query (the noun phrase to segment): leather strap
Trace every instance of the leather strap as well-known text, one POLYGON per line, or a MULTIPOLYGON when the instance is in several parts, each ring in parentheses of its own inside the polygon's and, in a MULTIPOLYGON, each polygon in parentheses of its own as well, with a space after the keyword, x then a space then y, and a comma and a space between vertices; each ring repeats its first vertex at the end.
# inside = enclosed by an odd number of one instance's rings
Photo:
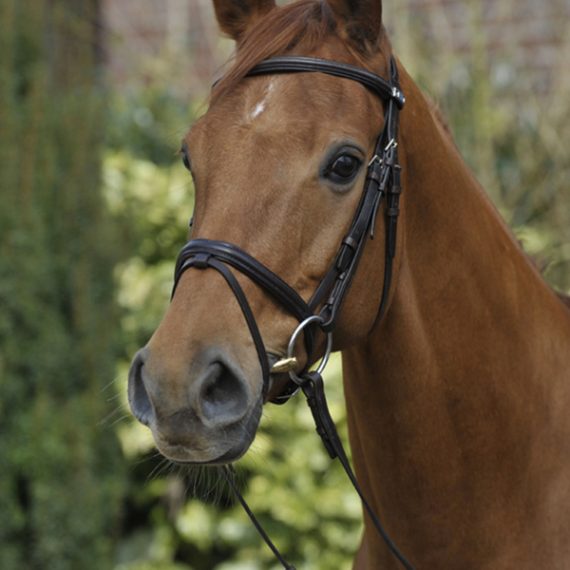
MULTIPOLYGON (((270 374, 267 355, 260 332, 244 292, 228 265, 246 275, 267 292, 286 310, 301 322, 312 315, 320 305, 321 328, 327 332, 333 331, 342 304, 357 269, 359 260, 368 237, 373 238, 377 215, 382 201, 386 198, 386 240, 384 280, 379 315, 383 317, 389 295, 396 247, 397 227, 401 189, 398 155, 398 133, 399 113, 406 100, 400 89, 397 66, 394 59, 390 60, 390 82, 370 72, 347 64, 310 57, 284 56, 269 59, 255 66, 248 75, 253 76, 277 73, 319 72, 356 81, 370 89, 386 101, 384 128, 377 140, 374 155, 369 163, 364 190, 356 213, 348 233, 343 240, 331 268, 327 271, 308 304, 276 274, 234 244, 204 239, 192 239, 181 251, 176 264, 173 296, 183 272, 192 267, 199 269, 214 268, 222 275, 233 292, 242 311, 256 348, 263 376, 263 395, 267 393, 270 374)), ((317 430, 331 458, 338 458, 361 499, 370 519, 394 556, 406 570, 413 570, 413 566, 404 557, 390 538, 359 487, 330 415, 320 374, 305 371, 300 374, 304 381, 301 386, 312 412, 317 430)), ((233 476, 227 472, 228 482, 259 532, 285 569, 295 569, 284 559, 256 519, 237 489, 233 476)), ((309 360, 312 353, 313 341, 311 330, 306 328, 305 341, 309 360)), ((285 399, 298 388, 295 384, 287 389, 285 399)))
POLYGON ((371 72, 361 68, 344 63, 318 58, 299 56, 282 56, 267 59, 258 64, 248 72, 248 76, 252 76, 272 74, 306 72, 318 72, 341 78, 349 79, 360 83, 375 92, 381 99, 386 100, 394 99, 401 109, 405 103, 405 97, 398 86, 371 72))
POLYGON ((392 553, 406 570, 415 570, 411 564, 400 551, 389 536, 380 520, 377 516, 364 495, 357 481, 329 411, 324 389, 323 379, 320 374, 313 372, 305 375, 305 382, 302 387, 315 422, 316 429, 331 459, 338 458, 353 487, 359 496, 368 515, 374 526, 392 553))
POLYGON ((260 364, 263 380, 262 395, 265 400, 269 384, 270 372, 269 367, 269 363, 265 346, 254 316, 246 296, 236 278, 228 267, 214 256, 207 254, 198 254, 185 260, 181 269, 177 271, 173 293, 174 294, 180 277, 184 271, 192 267, 202 270, 212 268, 218 271, 222 276, 234 294, 242 312, 254 343, 260 364))
MULTIPOLYGON (((400 174, 400 167, 398 159, 398 127, 400 106, 398 98, 390 98, 387 105, 384 128, 376 143, 374 154, 369 166, 362 198, 348 233, 343 240, 335 261, 323 279, 309 302, 309 306, 314 310, 324 301, 325 303, 320 313, 324 321, 322 327, 327 332, 334 328, 341 306, 355 274, 368 234, 373 239, 377 215, 381 204, 386 196, 388 200, 387 209, 384 282, 382 292, 379 314, 383 316, 389 295, 392 272, 392 263, 396 249, 397 218, 399 211, 399 197, 401 193, 400 174), (325 300, 327 292, 330 296, 325 300)), ((400 94, 398 73, 395 61, 392 58, 390 63, 392 84, 400 94)))
POLYGON ((229 465, 225 465, 223 471, 225 478, 234 494, 237 498, 240 504, 252 522, 252 523, 258 532, 285 570, 296 570, 295 566, 291 565, 284 557, 269 536, 245 500, 240 491, 236 482, 234 466, 229 465))
MULTIPOLYGON (((246 296, 233 275, 229 271, 230 278, 222 269, 226 265, 230 265, 247 276, 269 294, 284 308, 300 322, 312 315, 312 311, 302 298, 285 282, 280 277, 236 245, 224 242, 204 239, 193 239, 184 246, 179 255, 176 263, 172 295, 173 297, 180 279, 186 270, 192 267, 203 269, 213 267, 223 274, 234 293, 238 288, 243 301, 237 298, 243 312, 250 311, 246 296), (236 283, 231 285, 229 279, 233 279, 236 283)), ((291 381, 281 395, 272 401, 277 404, 284 404, 298 389, 291 381)), ((308 357, 312 356, 315 339, 313 329, 307 328, 305 335, 305 347, 308 357)), ((261 351, 258 345, 263 345, 260 334, 256 346, 260 359, 262 352, 268 368, 268 359, 265 350, 261 351)), ((263 375, 264 389, 264 396, 268 392, 269 384, 269 371, 263 375)), ((253 324, 258 328, 252 315, 253 324)), ((253 326, 249 326, 251 332, 253 326)))
POLYGON ((206 239, 193 239, 184 246, 179 255, 176 266, 174 292, 181 276, 185 271, 187 262, 201 255, 213 257, 233 267, 250 278, 271 295, 279 304, 300 321, 305 319, 313 314, 309 307, 296 291, 292 288, 277 275, 253 257, 234 244, 206 239))
MULTIPOLYGON (((361 490, 351 466, 329 411, 325 393, 323 380, 320 374, 314 372, 304 375, 305 383, 301 386, 314 419, 316 430, 331 459, 338 459, 357 493, 372 523, 394 556, 406 570, 415 570, 412 565, 401 552, 390 537, 361 490)), ((235 481, 235 472, 232 466, 226 466, 224 470, 225 477, 231 489, 258 532, 285 570, 295 570, 295 566, 288 562, 271 539, 243 497, 235 481)))

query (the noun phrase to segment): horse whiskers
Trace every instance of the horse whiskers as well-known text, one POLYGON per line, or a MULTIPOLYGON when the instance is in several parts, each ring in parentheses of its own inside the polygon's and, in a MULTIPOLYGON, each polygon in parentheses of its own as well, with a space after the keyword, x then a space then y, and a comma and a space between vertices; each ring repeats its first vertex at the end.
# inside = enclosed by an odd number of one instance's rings
POLYGON ((153 480, 151 479, 156 479, 164 473, 172 464, 170 460, 163 458, 151 471, 146 478, 146 482, 153 480))
POLYGON ((180 465, 181 470, 185 470, 184 474, 187 481, 186 490, 187 494, 191 490, 191 496, 200 498, 202 501, 215 504, 219 504, 222 496, 220 492, 220 468, 216 466, 186 465, 180 465))
POLYGON ((114 427, 118 423, 130 417, 126 409, 121 405, 120 405, 110 412, 96 424, 100 427, 114 427), (121 414, 120 417, 116 418, 117 414, 121 414))
POLYGON ((155 452, 150 455, 146 455, 135 461, 133 463, 134 466, 139 466, 145 463, 153 460, 159 457, 162 457, 162 455, 157 449, 155 452))
POLYGON ((124 413, 119 417, 115 419, 112 423, 107 426, 110 428, 114 427, 117 425, 130 418, 130 414, 126 413, 124 413))
POLYGON ((113 395, 105 400, 108 403, 110 403, 117 400, 121 397, 121 394, 117 392, 117 393, 113 395))
POLYGON ((118 383, 121 378, 121 376, 115 376, 112 380, 102 387, 100 391, 102 393, 108 390, 112 387, 118 383))

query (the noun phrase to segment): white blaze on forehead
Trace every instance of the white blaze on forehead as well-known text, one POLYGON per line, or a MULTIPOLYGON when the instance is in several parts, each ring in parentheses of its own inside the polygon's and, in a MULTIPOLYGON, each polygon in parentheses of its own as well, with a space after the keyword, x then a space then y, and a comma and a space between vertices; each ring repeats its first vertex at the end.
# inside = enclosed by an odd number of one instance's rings
POLYGON ((254 119, 260 115, 265 110, 266 104, 265 100, 263 100, 258 103, 250 114, 250 119, 254 119))
POLYGON ((271 95, 275 88, 275 79, 271 79, 268 85, 265 89, 261 100, 256 103, 251 111, 248 112, 248 117, 249 121, 252 121, 261 115, 266 109, 271 95))

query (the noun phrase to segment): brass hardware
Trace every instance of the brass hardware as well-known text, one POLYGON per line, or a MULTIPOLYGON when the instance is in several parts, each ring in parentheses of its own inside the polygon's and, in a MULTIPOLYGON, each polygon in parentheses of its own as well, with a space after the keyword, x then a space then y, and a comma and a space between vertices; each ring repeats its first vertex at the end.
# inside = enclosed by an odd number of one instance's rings
POLYGON ((272 367, 270 371, 272 373, 286 373, 293 370, 297 367, 298 361, 296 357, 291 357, 289 358, 284 358, 276 362, 272 367))

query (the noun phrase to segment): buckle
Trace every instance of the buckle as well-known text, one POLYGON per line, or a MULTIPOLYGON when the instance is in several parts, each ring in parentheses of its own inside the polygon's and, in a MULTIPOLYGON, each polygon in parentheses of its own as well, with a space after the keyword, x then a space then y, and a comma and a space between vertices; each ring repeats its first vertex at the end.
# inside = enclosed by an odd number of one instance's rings
POLYGON ((392 138, 385 147, 384 152, 388 153, 387 152, 398 147, 398 143, 395 138, 392 138))
POLYGON ((391 93, 392 98, 396 103, 399 109, 403 108, 406 102, 406 98, 402 91, 398 88, 393 86, 392 91, 392 95, 391 93))
POLYGON ((372 167, 371 166, 376 164, 380 166, 382 165, 382 159, 379 155, 375 154, 369 162, 368 165, 368 167, 372 167))
POLYGON ((209 259, 212 257, 210 253, 196 253, 192 260, 192 266, 198 269, 207 269, 209 266, 209 259))

